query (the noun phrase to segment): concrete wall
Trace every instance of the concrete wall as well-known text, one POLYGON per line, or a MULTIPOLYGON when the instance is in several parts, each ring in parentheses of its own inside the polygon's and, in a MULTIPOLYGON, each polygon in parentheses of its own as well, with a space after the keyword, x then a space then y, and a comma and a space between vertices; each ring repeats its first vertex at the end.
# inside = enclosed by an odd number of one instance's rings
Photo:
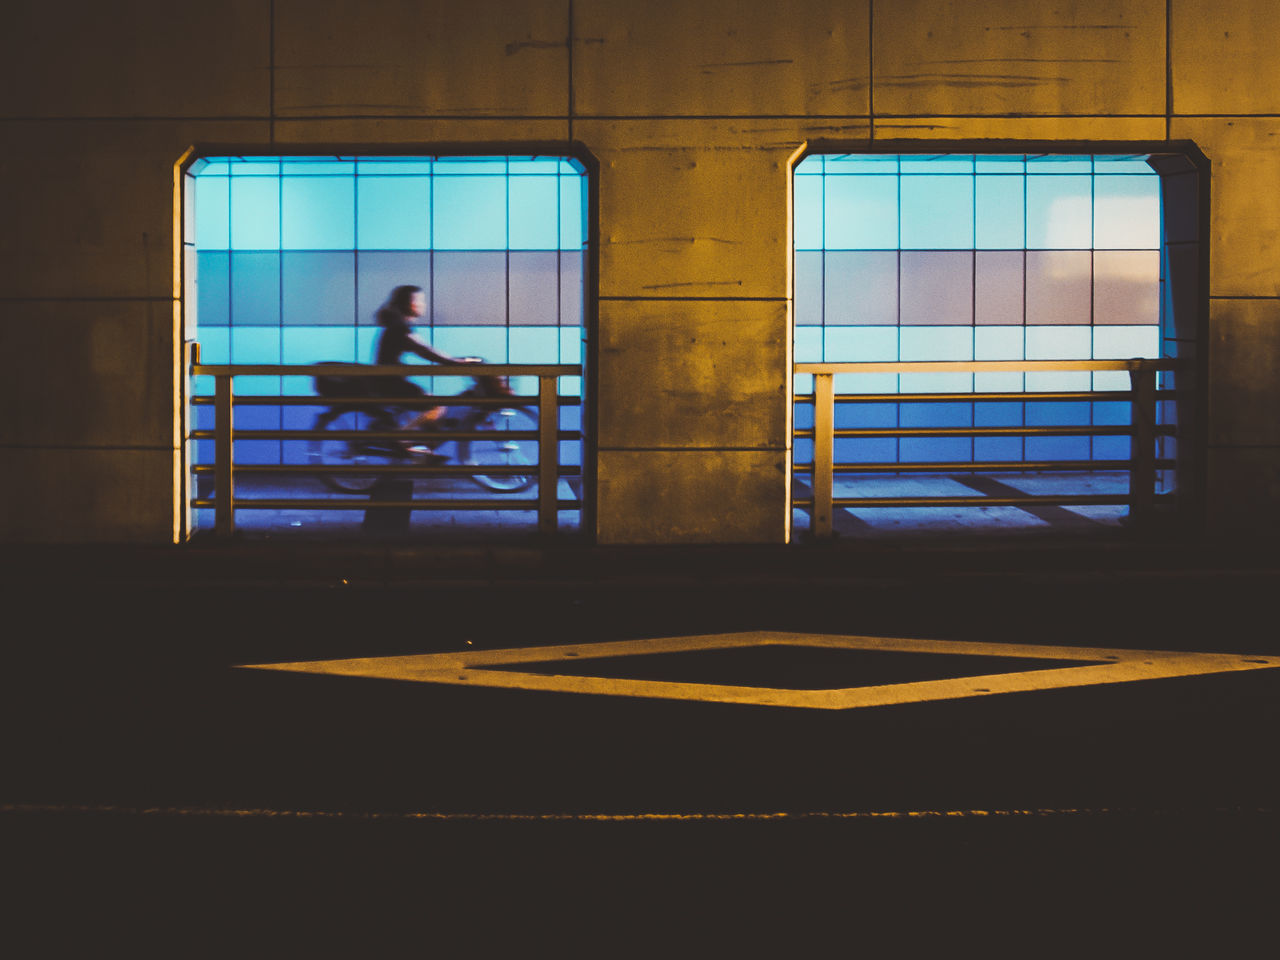
POLYGON ((0 539, 168 541, 175 525, 177 343, 173 164, 190 144, 306 145, 579 140, 600 159, 598 536, 601 542, 779 542, 787 536, 789 161, 808 139, 1195 140, 1213 162, 1209 493, 1212 530, 1226 532, 1280 528, 1280 264, 1276 252, 1280 205, 1280 62, 1273 54, 1280 13, 1273 0, 891 0, 656 0, 477 0, 464 4, 383 0, 241 0, 189 5, 133 0, 79 9, 73 22, 57 4, 18 0, 0 42, 0 346, 9 365, 0 417, 0 539))

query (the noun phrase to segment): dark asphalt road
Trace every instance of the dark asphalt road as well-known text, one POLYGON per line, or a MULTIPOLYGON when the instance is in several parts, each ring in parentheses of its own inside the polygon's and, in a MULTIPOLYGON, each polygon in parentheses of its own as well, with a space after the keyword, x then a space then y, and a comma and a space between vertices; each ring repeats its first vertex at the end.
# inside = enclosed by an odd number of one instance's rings
POLYGON ((845 711, 821 711, 489 689, 241 670, 235 664, 491 648, 765 629, 870 635, 1280 655, 1273 610, 1280 572, 1254 557, 1169 550, 1092 552, 1072 547, 1035 553, 948 550, 790 558, 773 551, 539 552, 535 550, 333 553, 253 552, 173 556, 88 550, 38 551, 6 566, 5 774, 0 821, 13 907, 181 901, 184 906, 316 902, 374 893, 381 904, 413 903, 433 917, 520 910, 544 922, 553 903, 573 909, 578 929, 641 912, 670 918, 698 902, 740 934, 752 926, 751 902, 777 905, 787 898, 826 916, 869 916, 905 903, 1021 903, 1023 919, 1058 901, 1162 910, 1191 898, 1213 914, 1261 915, 1276 894, 1280 669, 845 711))

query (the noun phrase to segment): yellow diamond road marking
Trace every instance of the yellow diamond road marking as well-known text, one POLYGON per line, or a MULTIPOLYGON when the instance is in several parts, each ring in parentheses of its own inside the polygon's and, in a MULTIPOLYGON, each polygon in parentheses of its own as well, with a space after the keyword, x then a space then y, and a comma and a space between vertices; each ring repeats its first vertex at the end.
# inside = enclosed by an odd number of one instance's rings
POLYGON ((482 687, 826 709, 843 709, 951 699, 1280 667, 1280 656, 1272 656, 931 640, 921 639, 823 635, 777 632, 747 632, 726 634, 445 653, 250 665, 246 668, 482 687), (767 646, 781 646, 889 652, 1010 657, 1051 660, 1100 661, 1088 665, 838 689, 789 689, 529 673, 504 668, 520 664, 712 650, 742 649, 767 646))

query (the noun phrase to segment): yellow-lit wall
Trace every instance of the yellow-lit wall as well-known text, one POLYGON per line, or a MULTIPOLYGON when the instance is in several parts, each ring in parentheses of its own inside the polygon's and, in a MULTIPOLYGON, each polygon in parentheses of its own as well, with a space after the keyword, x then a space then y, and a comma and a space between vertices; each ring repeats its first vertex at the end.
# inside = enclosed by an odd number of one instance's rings
POLYGON ((0 540, 166 542, 175 531, 177 353, 174 163, 192 143, 233 143, 283 149, 307 145, 580 140, 599 160, 598 537, 601 542, 781 542, 787 534, 788 382, 790 358, 787 195, 789 160, 808 139, 1194 140, 1212 160, 1209 517, 1213 532, 1275 530, 1280 524, 1280 190, 1280 60, 1275 54, 1280 8, 1273 0, 900 0, 358 0, 234 0, 191 4, 138 0, 67 8, 35 0, 10 3, 0 41, 0 341, 5 367, 0 444, 0 540))

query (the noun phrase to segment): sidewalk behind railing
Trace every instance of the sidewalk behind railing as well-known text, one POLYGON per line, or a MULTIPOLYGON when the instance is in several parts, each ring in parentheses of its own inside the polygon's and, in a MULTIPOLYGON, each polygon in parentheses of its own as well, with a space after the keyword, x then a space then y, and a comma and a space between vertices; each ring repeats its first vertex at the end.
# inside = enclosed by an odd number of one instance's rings
MULTIPOLYGON (((559 408, 580 403, 577 397, 559 397, 557 387, 558 377, 582 375, 578 365, 473 364, 457 365, 352 365, 335 372, 334 365, 201 365, 196 345, 191 344, 189 369, 192 376, 211 376, 215 382, 214 396, 193 396, 190 403, 215 407, 214 430, 191 429, 188 440, 214 440, 214 463, 193 466, 195 476, 214 476, 213 499, 192 497, 191 507, 215 510, 214 534, 222 538, 234 534, 236 509, 369 510, 529 510, 530 499, 513 497, 391 500, 366 496, 355 499, 325 498, 251 499, 237 497, 235 485, 238 472, 283 476, 318 475, 328 468, 307 464, 260 464, 237 466, 234 455, 234 440, 385 440, 404 439, 404 432, 234 429, 235 408, 247 405, 373 407, 391 405, 419 407, 458 405, 535 407, 538 411, 538 430, 504 433, 509 440, 536 440, 538 452, 536 513, 539 533, 555 533, 559 509, 579 509, 578 500, 558 500, 559 477, 578 474, 581 468, 559 464, 559 441, 580 439, 581 431, 559 430, 559 408), (538 377, 538 395, 494 398, 429 395, 418 398, 334 398, 315 396, 235 396, 233 380, 241 376, 297 377, 332 376, 336 374, 362 377, 448 377, 471 378, 479 375, 538 377)), ((377 476, 441 477, 512 473, 513 467, 384 465, 360 467, 359 473, 377 476)), ((432 431, 430 439, 444 441, 493 436, 472 430, 432 431)))
POLYGON ((1174 434, 1174 426, 1157 424, 1157 403, 1175 398, 1176 391, 1157 389, 1156 372, 1176 369, 1176 361, 1167 359, 1132 359, 1124 360, 795 363, 794 373, 814 375, 814 394, 795 396, 797 403, 813 402, 814 428, 794 430, 794 437, 814 439, 813 467, 794 465, 794 473, 812 471, 812 498, 793 498, 793 506, 812 506, 811 531, 816 538, 833 536, 832 508, 1128 504, 1133 517, 1144 520, 1154 508, 1157 470, 1176 466, 1173 461, 1156 458, 1156 436, 1174 434), (1129 460, 949 462, 943 463, 834 463, 836 438, 952 436, 1117 436, 1133 437, 1129 460), (835 428, 835 403, 1004 402, 1064 401, 1131 401, 1133 414, 1129 426, 992 426, 835 428), (956 497, 834 497, 835 473, 973 472, 1019 470, 1094 471, 1125 468, 1130 475, 1129 494, 1112 496, 1084 494, 956 497), (1127 371, 1132 385, 1130 391, 1098 391, 834 394, 834 378, 837 374, 877 374, 1019 372, 1127 371))

